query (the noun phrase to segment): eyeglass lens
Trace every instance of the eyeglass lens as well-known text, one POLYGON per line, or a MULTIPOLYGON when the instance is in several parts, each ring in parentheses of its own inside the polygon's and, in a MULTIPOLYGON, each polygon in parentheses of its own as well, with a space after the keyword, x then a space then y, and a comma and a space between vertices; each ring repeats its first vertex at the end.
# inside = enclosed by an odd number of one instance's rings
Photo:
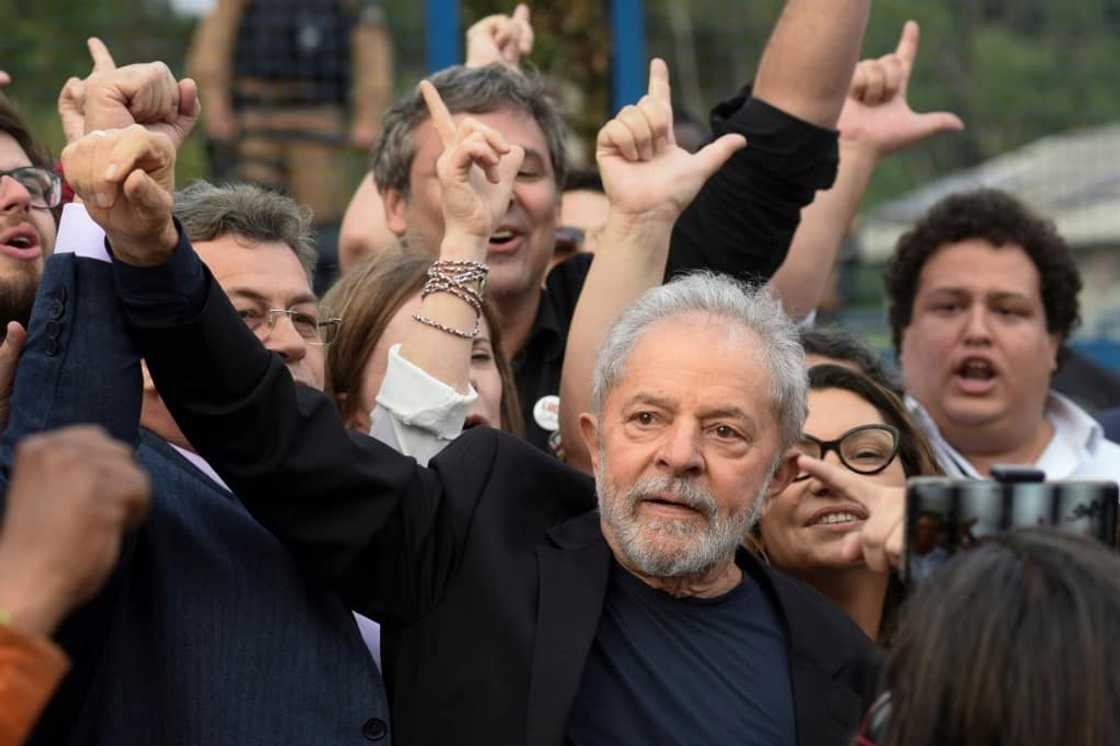
POLYGON ((42 208, 55 208, 59 203, 61 195, 60 183, 57 176, 50 171, 37 167, 23 167, 8 171, 0 171, 0 176, 9 176, 22 185, 29 193, 31 206, 42 208))
POLYGON ((849 431, 837 442, 823 442, 803 437, 798 446, 802 453, 821 460, 829 450, 837 450, 844 465, 858 473, 872 473, 886 466, 894 458, 896 447, 896 435, 888 428, 869 427, 849 431))

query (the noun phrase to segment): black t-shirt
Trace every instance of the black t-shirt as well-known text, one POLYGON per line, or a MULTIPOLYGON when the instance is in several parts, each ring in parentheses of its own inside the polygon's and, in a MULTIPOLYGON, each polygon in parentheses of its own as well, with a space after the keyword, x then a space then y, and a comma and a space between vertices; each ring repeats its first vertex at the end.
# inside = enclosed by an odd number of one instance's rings
MULTIPOLYGON (((800 219, 801 210, 812 201, 817 190, 828 188, 834 181, 838 162, 837 133, 796 119, 758 99, 737 97, 714 109, 711 122, 714 136, 738 132, 746 137, 749 145, 735 154, 705 185, 674 226, 665 277, 697 269, 720 272, 756 282, 765 282, 784 261, 800 219)), ((528 441, 547 451, 555 451, 550 441, 557 429, 555 417, 568 330, 593 257, 578 254, 554 268, 548 275, 532 330, 523 349, 512 360, 528 441)))
POLYGON ((764 590, 744 572, 744 581, 727 594, 714 599, 676 598, 650 587, 614 563, 600 623, 569 720, 567 746, 602 746, 619 744, 794 746, 796 734, 787 640, 782 623, 764 590))

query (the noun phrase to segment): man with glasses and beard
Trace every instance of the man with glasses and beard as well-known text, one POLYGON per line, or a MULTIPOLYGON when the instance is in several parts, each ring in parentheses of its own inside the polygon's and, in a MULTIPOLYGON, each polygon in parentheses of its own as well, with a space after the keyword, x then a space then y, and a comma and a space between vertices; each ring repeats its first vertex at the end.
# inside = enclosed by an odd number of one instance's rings
POLYGON ((51 159, 47 151, 34 141, 26 124, 8 99, 0 93, 0 338, 4 337, 8 322, 16 321, 26 327, 45 260, 53 251, 56 233, 56 222, 51 210, 59 205, 61 198, 60 178, 53 172, 51 159))

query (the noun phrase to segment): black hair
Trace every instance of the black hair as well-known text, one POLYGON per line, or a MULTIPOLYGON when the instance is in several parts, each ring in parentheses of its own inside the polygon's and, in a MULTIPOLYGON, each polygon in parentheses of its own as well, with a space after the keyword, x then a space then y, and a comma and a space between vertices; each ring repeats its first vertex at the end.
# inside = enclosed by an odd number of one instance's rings
POLYGON ((894 372, 886 367, 879 353, 863 340, 846 328, 836 325, 803 328, 800 332, 800 339, 806 355, 813 355, 850 363, 875 382, 901 398, 903 391, 901 384, 894 372))
POLYGON ((987 540, 958 555, 938 573, 936 581, 922 584, 904 607, 885 676, 891 696, 890 720, 879 746, 1020 746, 1024 744, 1061 744, 1065 746, 1103 746, 1120 743, 1120 649, 1114 637, 1120 626, 1120 557, 1097 542, 1055 529, 1029 528, 987 540))

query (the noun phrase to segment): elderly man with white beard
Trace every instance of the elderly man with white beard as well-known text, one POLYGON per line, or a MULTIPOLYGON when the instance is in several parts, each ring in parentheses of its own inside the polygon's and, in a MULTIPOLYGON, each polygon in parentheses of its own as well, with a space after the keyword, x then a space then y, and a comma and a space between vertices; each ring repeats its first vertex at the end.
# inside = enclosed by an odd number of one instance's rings
MULTIPOLYGON (((797 470, 792 450, 804 416, 806 383, 796 331, 775 299, 725 278, 700 274, 648 291, 611 327, 595 375, 596 404, 580 423, 598 474, 599 510, 591 480, 517 438, 479 427, 459 437, 425 467, 366 436, 346 430, 331 400, 300 383, 249 332, 171 217, 171 201, 160 180, 175 162, 168 143, 133 130, 89 138, 68 149, 65 161, 87 203, 90 215, 104 227, 113 250, 117 294, 127 325, 178 425, 254 516, 285 543, 318 583, 382 625, 384 674, 391 694, 393 739, 406 744, 603 744, 627 743, 840 745, 848 742, 875 693, 879 660, 867 638, 822 595, 771 570, 737 546, 765 496, 784 488, 797 470)), ((470 228, 444 237, 458 258, 433 272, 418 318, 451 344, 471 345, 472 293, 479 293, 488 238, 508 203, 486 199, 487 190, 519 165, 521 150, 475 119, 454 122, 430 85, 426 93, 445 148, 438 165, 444 204, 471 217, 470 228)), ((601 134, 599 165, 612 189, 642 188, 648 213, 612 215, 612 229, 624 240, 665 245, 679 212, 720 161, 712 151, 687 155, 665 135, 671 125, 664 66, 656 62, 640 128, 616 119, 601 134)))

